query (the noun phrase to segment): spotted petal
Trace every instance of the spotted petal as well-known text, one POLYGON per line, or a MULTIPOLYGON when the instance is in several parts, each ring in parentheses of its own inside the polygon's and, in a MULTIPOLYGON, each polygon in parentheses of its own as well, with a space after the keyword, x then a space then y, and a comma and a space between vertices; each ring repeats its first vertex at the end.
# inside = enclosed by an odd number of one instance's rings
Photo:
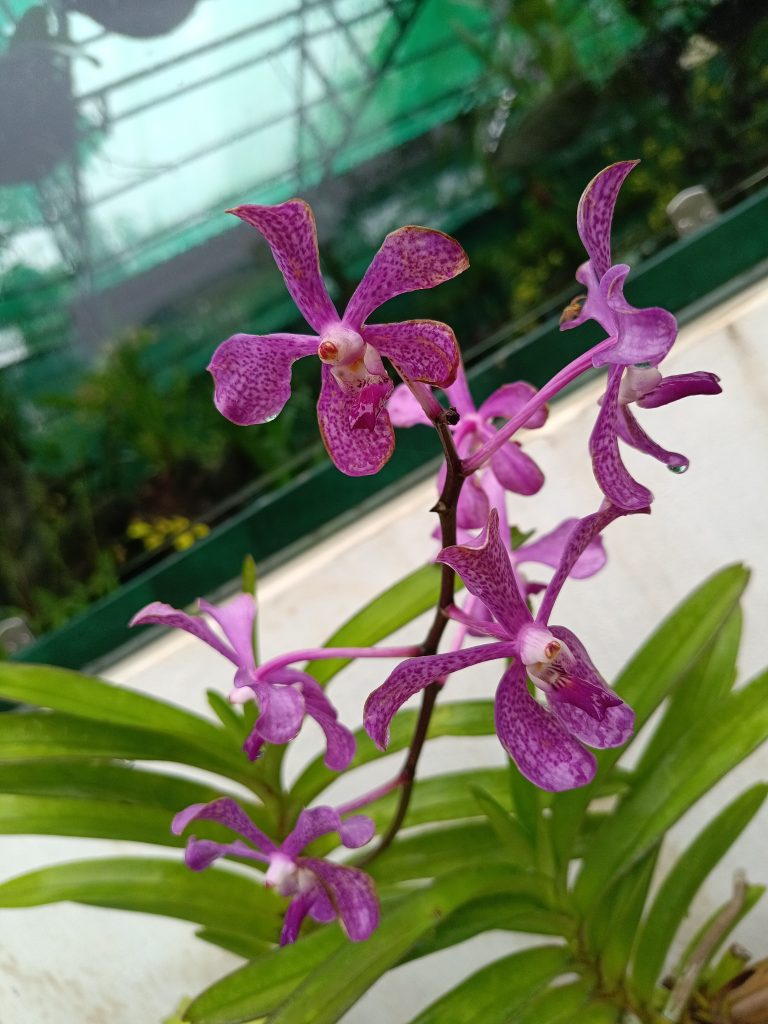
POLYGON ((208 368, 215 381, 214 401, 217 409, 229 420, 239 425, 250 425, 264 423, 276 417, 285 405, 291 393, 291 367, 297 359, 316 353, 320 338, 310 336, 287 334, 260 336, 238 334, 229 338, 216 349, 208 368))
POLYGON ((500 624, 514 637, 522 625, 530 621, 530 613, 519 591, 510 559, 499 534, 499 513, 494 507, 491 511, 486 528, 475 542, 444 548, 435 559, 454 568, 465 584, 469 592, 479 598, 488 608, 500 624))
POLYGON ((308 891, 301 893, 291 901, 285 915, 280 937, 279 945, 283 947, 294 943, 298 937, 301 926, 305 918, 311 911, 317 901, 319 887, 312 887, 308 891))
POLYGON ((373 311, 391 298, 406 292, 431 288, 452 278, 467 268, 469 263, 463 249, 455 239, 436 230, 418 226, 405 226, 389 234, 376 254, 346 308, 343 319, 344 324, 358 331, 373 311))
POLYGON ((358 848, 370 841, 375 831, 374 821, 365 815, 355 815, 342 821, 337 811, 325 805, 301 811, 294 828, 280 846, 281 852, 293 859, 307 846, 320 837, 337 831, 343 845, 349 848, 358 848))
POLYGON ((337 912, 339 920, 345 932, 352 941, 363 941, 368 939, 379 923, 380 915, 379 904, 373 882, 369 876, 359 869, 339 865, 323 860, 311 858, 301 858, 300 866, 309 869, 315 876, 324 889, 337 912))
POLYGON ((345 391, 339 386, 328 367, 324 365, 322 372, 322 385, 317 407, 319 425, 324 444, 335 465, 346 475, 359 476, 375 474, 389 459, 394 449, 394 432, 386 410, 380 412, 372 430, 362 426, 355 428, 351 425, 358 413, 356 396, 345 391))
POLYGON ((689 374, 673 375, 661 379, 657 386, 637 400, 637 404, 644 408, 651 408, 663 406, 689 396, 722 393, 718 375, 703 371, 698 371, 689 374))
MULTIPOLYGON (((523 380, 505 384, 492 393, 486 401, 482 403, 478 411, 479 415, 485 420, 493 419, 498 417, 508 419, 516 415, 537 393, 537 388, 523 380)), ((524 424, 525 428, 537 428, 542 426, 546 421, 548 414, 548 408, 544 405, 538 408, 524 424)))
POLYGON ((300 730, 305 713, 305 702, 298 688, 291 685, 279 685, 266 682, 256 682, 251 685, 260 709, 260 714, 253 731, 266 742, 281 745, 293 740, 300 730))
POLYGON ((521 449, 520 445, 513 441, 509 441, 494 452, 490 461, 490 466, 496 478, 503 487, 510 492, 528 496, 535 494, 541 489, 544 483, 544 474, 534 460, 521 449))
POLYGON ((573 704, 561 700, 555 692, 548 697, 554 713, 568 730, 582 742, 599 749, 620 746, 631 736, 634 725, 634 712, 609 689, 591 661, 585 649, 577 637, 565 627, 551 626, 550 631, 567 644, 575 663, 575 674, 609 693, 617 703, 607 708, 602 719, 597 720, 573 704))
POLYGON ((363 339, 392 362, 401 377, 445 388, 452 384, 455 379, 459 360, 459 350, 453 330, 446 324, 431 320, 415 320, 389 324, 373 324, 362 327, 363 339))
POLYGON ((675 340, 677 333, 677 322, 672 314, 660 307, 637 308, 631 305, 624 296, 623 286, 630 269, 627 265, 620 264, 610 268, 600 282, 600 292, 615 317, 616 343, 601 350, 593 359, 594 365, 617 364, 624 366, 646 362, 656 365, 667 355, 675 340))
POLYGON ((304 677, 300 684, 306 707, 306 713, 316 721, 326 735, 326 754, 323 761, 330 770, 343 771, 348 767, 355 754, 356 744, 353 733, 339 722, 337 712, 319 685, 305 673, 297 673, 304 677))
POLYGON ((257 603, 250 593, 241 593, 225 605, 216 606, 202 599, 198 600, 201 610, 217 622, 236 653, 239 667, 247 670, 255 668, 254 651, 254 625, 257 613, 257 603))
POLYGON ((363 723, 367 733, 380 749, 385 749, 389 741, 389 725, 395 714, 410 697, 424 689, 432 682, 468 667, 490 660, 511 656, 514 647, 508 642, 481 645, 463 650, 430 656, 411 658, 399 664, 383 684, 370 694, 365 704, 363 723))
POLYGON ((251 842, 259 851, 265 854, 274 853, 277 848, 270 838, 253 824, 248 816, 232 798, 223 797, 205 804, 195 804, 178 813, 172 821, 171 831, 178 836, 192 821, 199 820, 214 821, 232 830, 251 842))
MULTIPOLYGON (((560 523, 556 528, 515 550, 515 564, 537 563, 556 568, 562 559, 567 543, 575 527, 580 521, 575 518, 569 518, 560 523)), ((592 539, 579 557, 575 561, 569 575, 576 580, 590 577, 602 569, 606 562, 606 554, 602 539, 599 535, 592 539)))
POLYGON ((269 860, 266 855, 255 850, 240 840, 236 840, 230 843, 221 843, 210 840, 202 840, 192 836, 188 840, 185 852, 185 863, 192 871, 201 871, 205 869, 218 859, 227 856, 235 856, 252 860, 265 864, 269 860))
POLYGON ((200 616, 191 615, 162 602, 152 602, 139 611, 129 622, 129 626, 157 624, 173 628, 179 628, 197 637, 237 665, 237 656, 230 646, 223 641, 200 616))
POLYGON ((597 770, 595 758, 565 728, 555 716, 536 701, 527 690, 525 669, 517 661, 504 674, 497 690, 495 702, 495 720, 497 733, 502 744, 524 777, 542 789, 555 792, 572 789, 589 784, 597 770))
POLYGON ((587 252, 598 280, 602 277, 611 265, 611 226, 616 201, 623 182, 639 161, 635 160, 614 163, 601 171, 589 182, 581 196, 577 211, 577 229, 582 242, 587 252))
POLYGON ((268 243, 288 289, 299 310, 316 333, 320 334, 331 324, 340 320, 328 295, 320 273, 316 226, 312 210, 304 200, 292 199, 282 204, 271 206, 243 205, 229 211, 257 229, 268 243))
POLYGON ((621 404, 617 411, 617 429, 619 437, 626 443, 638 450, 656 459, 669 468, 682 472, 688 468, 689 464, 688 458, 680 453, 672 452, 665 449, 652 439, 640 425, 629 408, 621 404))
POLYGON ((618 397, 623 367, 613 365, 608 372, 608 385, 589 442, 594 474, 601 491, 614 504, 626 510, 638 511, 650 505, 653 499, 652 493, 631 476, 621 460, 618 445, 618 397))

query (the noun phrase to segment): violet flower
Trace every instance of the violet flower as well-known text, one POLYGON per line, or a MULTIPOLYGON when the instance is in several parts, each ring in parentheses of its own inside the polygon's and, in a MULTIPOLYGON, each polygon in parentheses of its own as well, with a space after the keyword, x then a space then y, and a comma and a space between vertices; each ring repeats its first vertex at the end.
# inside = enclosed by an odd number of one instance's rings
POLYGON ((670 470, 680 473, 688 469, 689 461, 684 455, 666 450, 650 438, 635 418, 629 407, 632 401, 644 408, 653 408, 693 395, 721 393, 719 379, 713 373, 697 372, 663 378, 657 368, 672 346, 677 335, 677 322, 670 312, 658 307, 635 308, 625 299, 623 289, 630 268, 623 264, 611 265, 611 226, 615 204, 622 184, 638 161, 623 161, 605 168, 588 184, 581 197, 577 213, 577 229, 589 258, 577 271, 575 278, 587 288, 587 295, 575 301, 564 311, 560 329, 571 329, 590 319, 597 321, 610 336, 596 348, 592 361, 595 366, 608 365, 608 383, 590 440, 590 447, 596 480, 608 500, 628 510, 641 510, 652 501, 652 493, 630 475, 620 457, 618 439, 664 463, 670 470))
POLYGON ((300 199, 273 206, 244 205, 230 211, 254 227, 265 237, 297 307, 316 334, 234 335, 218 347, 208 367, 215 380, 215 406, 230 420, 241 425, 261 424, 277 416, 289 398, 292 363, 305 356, 317 354, 322 362, 322 384, 317 409, 320 431, 329 455, 340 470, 350 476, 374 474, 389 460, 394 447, 394 433, 384 405, 394 387, 381 359, 388 358, 404 381, 423 382, 443 387, 453 383, 458 362, 458 349, 453 331, 445 324, 427 319, 388 324, 366 324, 368 316, 386 301, 401 293, 434 287, 467 269, 468 259, 458 242, 441 232, 418 226, 407 226, 388 234, 340 318, 328 295, 320 273, 315 221, 310 206, 300 199))
POLYGON ((171 830, 178 835, 194 820, 213 821, 234 831, 248 842, 237 839, 227 844, 189 837, 185 854, 185 862, 192 870, 201 871, 221 857, 230 855, 247 858, 266 865, 265 884, 276 889, 279 894, 291 898, 280 937, 280 946, 294 943, 306 915, 322 923, 338 919, 349 938, 354 942, 366 940, 377 927, 379 920, 379 904, 373 883, 369 876, 359 869, 334 863, 324 859, 300 856, 301 851, 315 839, 332 832, 338 832, 343 846, 353 849, 364 846, 373 836, 375 829, 373 821, 365 815, 357 815, 342 821, 337 811, 330 807, 322 806, 302 811, 292 832, 278 845, 256 827, 238 804, 230 798, 221 798, 207 804, 195 804, 176 815, 171 830))
POLYGON ((495 698, 496 731, 501 742, 524 776, 543 789, 557 791, 583 786, 592 780, 596 769, 595 757, 582 744, 600 748, 620 746, 632 732, 634 713, 607 687, 578 638, 565 627, 548 625, 554 602, 574 563, 593 537, 625 511, 607 503, 596 513, 585 518, 571 532, 563 556, 534 619, 516 583, 512 563, 500 537, 497 511, 492 510, 486 529, 476 543, 445 548, 437 559, 455 569, 469 590, 493 615, 495 622, 478 621, 455 609, 451 616, 499 642, 404 661, 367 700, 364 715, 364 728, 380 748, 386 748, 391 718, 408 699, 434 681, 470 666, 496 659, 515 659, 502 676, 495 698), (528 691, 526 673, 546 697, 548 709, 538 702, 528 691))
POLYGON ((285 744, 297 736, 306 714, 314 719, 326 735, 325 763, 331 770, 342 771, 349 765, 355 753, 355 741, 351 731, 338 722, 337 712, 317 682, 308 674, 284 665, 256 667, 253 639, 257 605, 252 595, 243 592, 225 606, 217 607, 200 598, 199 608, 220 626, 224 638, 219 636, 201 616, 191 615, 161 602, 153 602, 137 613, 130 622, 130 626, 156 624, 182 629, 200 639, 233 663, 236 669, 234 679, 236 702, 251 698, 258 704, 260 715, 244 744, 244 750, 251 761, 259 756, 264 743, 285 744))
MULTIPOLYGON (((457 526, 461 529, 480 529, 486 524, 492 502, 489 496, 494 480, 503 491, 526 495, 536 494, 544 484, 544 475, 538 466, 522 449, 518 442, 508 441, 493 454, 488 469, 471 475, 464 483, 457 506, 457 526)), ((445 390, 451 404, 461 416, 459 422, 450 428, 459 457, 465 458, 496 434, 494 419, 513 417, 537 392, 532 385, 522 381, 504 384, 477 408, 470 393, 463 366, 459 364, 455 382, 445 390)), ((432 424, 407 386, 401 385, 394 392, 388 403, 390 417, 396 428, 432 424)), ((541 406, 524 425, 529 428, 539 428, 546 421, 548 410, 541 406)), ((446 470, 443 463, 438 480, 438 489, 442 488, 446 470)))

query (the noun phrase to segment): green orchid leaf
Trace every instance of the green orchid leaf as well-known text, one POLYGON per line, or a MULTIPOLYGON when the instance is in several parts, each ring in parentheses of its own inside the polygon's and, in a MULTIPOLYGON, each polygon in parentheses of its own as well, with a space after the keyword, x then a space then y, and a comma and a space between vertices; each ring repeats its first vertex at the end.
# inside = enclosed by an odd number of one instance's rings
POLYGON ((634 957, 633 984, 639 998, 649 1005, 661 976, 668 952, 680 926, 685 918, 695 895, 706 878, 762 806, 768 792, 768 785, 760 784, 746 791, 724 808, 688 846, 668 873, 647 914, 640 931, 634 957))
POLYGON ((195 932, 196 936, 202 940, 231 952, 246 960, 250 960, 274 948, 274 943, 269 941, 250 936, 236 935, 223 932, 218 932, 211 929, 203 928, 195 932))
MULTIPOLYGON (((372 646, 435 606, 438 598, 441 573, 436 565, 428 564, 411 573, 378 596, 340 627, 323 645, 329 647, 356 646, 372 646)), ((311 662, 305 668, 323 686, 349 663, 349 659, 330 659, 311 662)))
POLYGON ((724 775, 742 761, 768 737, 768 670, 720 703, 717 715, 697 720, 647 776, 638 781, 593 836, 585 855, 582 869, 574 890, 580 906, 589 908, 610 879, 627 870, 642 857, 675 821, 724 775))
MULTIPOLYGON (((498 837, 509 853, 512 861, 525 867, 535 863, 534 847, 514 814, 504 809, 496 796, 490 793, 480 783, 471 786, 472 794, 498 837)), ((503 774, 506 783, 506 769, 503 774)))
MULTIPOLYGON (((749 572, 740 564, 725 568, 707 579, 671 613, 633 657, 615 681, 615 690, 636 712, 635 736, 653 712, 674 689, 727 625, 733 615, 749 579, 749 572)), ((598 784, 594 782, 580 789, 558 794, 552 802, 552 831, 556 859, 561 866, 568 861, 587 807, 598 794, 598 784)), ((612 768, 627 746, 598 752, 599 777, 612 768)))
POLYGON ((508 854, 501 847, 495 834, 488 824, 483 821, 448 825, 412 835, 398 836, 393 844, 370 864, 365 866, 365 870, 381 885, 397 885, 404 881, 414 879, 433 878, 436 871, 442 874, 459 870, 463 867, 476 867, 485 863, 495 865, 508 862, 508 854))
POLYGON ((521 774, 514 762, 510 758, 509 763, 509 775, 512 803, 517 819, 531 841, 535 844, 539 828, 539 821, 543 805, 543 792, 521 774))
POLYGON ((274 949, 257 956, 254 960, 216 982, 197 997, 187 1009, 185 1019, 193 1024, 233 1024, 271 1013, 284 1002, 301 981, 315 968, 325 963, 334 951, 349 941, 338 926, 329 926, 301 938, 296 944, 280 949, 274 949))
POLYGON ((31 872, 0 884, 0 907, 15 908, 37 906, 64 901, 167 916, 191 921, 224 934, 252 936, 271 942, 277 941, 285 908, 284 901, 257 881, 224 869, 212 868, 200 873, 191 872, 181 861, 137 858, 112 858, 72 862, 31 872))
POLYGON ((444 1024, 448 1021, 461 1021, 482 1020, 484 1024, 506 1024, 509 1014, 543 987, 564 972, 568 966, 568 954, 563 946, 541 946, 518 952, 495 961, 471 976, 440 998, 412 1020, 410 1024, 444 1024))
POLYGON ((138 727, 187 739, 214 751, 229 752, 232 744, 215 724, 177 706, 148 696, 142 693, 76 672, 52 666, 2 662, 0 666, 0 698, 34 705, 102 723, 138 727))
POLYGON ((209 689, 205 693, 209 705, 223 726, 238 744, 242 744, 246 735, 246 726, 241 712, 237 710, 230 702, 217 691, 209 689))
MULTIPOLYGON (((481 816, 475 791, 479 789, 487 795, 489 800, 494 800, 490 794, 503 795, 506 790, 506 771, 502 769, 476 769, 471 771, 452 773, 418 780, 414 785, 407 816, 404 822, 404 827, 440 821, 455 821, 481 816)), ((380 830, 391 821, 399 795, 399 789, 366 807, 364 813, 372 817, 380 830)))
POLYGON ((46 759, 92 760, 96 758, 165 761, 187 764, 248 783, 253 783, 248 764, 235 747, 211 747, 178 735, 53 712, 24 714, 5 714, 0 717, 0 763, 46 759))
MULTIPOLYGON (((495 734, 492 701, 475 700, 451 703, 438 704, 431 718, 427 739, 449 736, 479 736, 495 734)), ((407 748, 410 743, 419 713, 410 709, 397 714, 392 722, 390 743, 386 752, 380 751, 361 728, 355 734, 357 749, 349 770, 407 748)), ((300 806, 304 806, 313 800, 339 776, 324 765, 322 756, 318 756, 301 774, 291 789, 291 798, 300 806)))
POLYGON ((594 986, 592 982, 586 979, 581 979, 577 981, 544 990, 515 1010, 506 1019, 507 1024, 574 1024, 584 1020, 584 1009, 594 986))
POLYGON ((741 639, 743 615, 738 605, 706 649, 683 676, 669 698, 663 718, 656 727, 635 770, 636 775, 644 775, 677 740, 695 718, 708 714, 726 697, 735 682, 737 673, 737 660, 741 639))

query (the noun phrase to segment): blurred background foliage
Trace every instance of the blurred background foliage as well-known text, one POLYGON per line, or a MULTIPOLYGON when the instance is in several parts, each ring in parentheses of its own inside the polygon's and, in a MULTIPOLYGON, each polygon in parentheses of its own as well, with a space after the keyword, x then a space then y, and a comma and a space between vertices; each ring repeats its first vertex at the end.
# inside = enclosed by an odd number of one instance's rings
POLYGON ((169 0, 161 6, 134 3, 129 13, 110 0, 69 0, 48 4, 3 0, 0 4, 0 496, 0 616, 21 614, 36 634, 49 630, 165 555, 183 549, 244 505, 322 458, 314 418, 317 366, 297 364, 293 399, 279 419, 255 430, 234 427, 215 412, 205 366, 215 346, 232 332, 302 329, 261 238, 221 213, 235 202, 278 202, 298 192, 312 201, 318 221, 324 273, 334 298, 343 303, 385 233, 404 223, 426 223, 455 233, 470 254, 472 271, 434 292, 400 297, 381 313, 388 318, 429 315, 452 323, 468 359, 532 327, 577 292, 572 274, 584 256, 574 229, 574 209, 584 183, 605 163, 636 156, 644 161, 623 189, 618 254, 631 262, 650 255, 676 237, 665 207, 682 188, 704 184, 722 211, 764 183, 768 162, 768 14, 763 5, 735 0, 267 0, 255 10, 242 0, 169 0))

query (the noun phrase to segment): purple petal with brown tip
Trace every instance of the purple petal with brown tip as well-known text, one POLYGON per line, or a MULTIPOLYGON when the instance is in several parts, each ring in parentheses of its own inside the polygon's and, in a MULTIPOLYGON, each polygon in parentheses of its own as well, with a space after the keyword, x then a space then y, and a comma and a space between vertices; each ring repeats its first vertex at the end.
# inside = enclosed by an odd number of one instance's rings
POLYGON ((278 334, 263 336, 238 334, 229 338, 216 349, 208 368, 215 381, 214 403, 221 414, 238 425, 250 425, 263 423, 275 418, 283 408, 291 394, 291 367, 297 359, 316 353, 319 338, 304 335, 278 334))
POLYGON ((350 476, 361 476, 374 474, 389 460, 394 449, 394 432, 386 410, 382 410, 373 429, 351 427, 358 410, 356 396, 345 391, 339 386, 328 367, 324 365, 322 372, 322 385, 317 407, 318 418, 322 439, 331 458, 339 470, 350 476))
POLYGON ((315 219, 311 209, 304 200, 292 199, 282 204, 271 206, 243 205, 229 211, 258 230, 268 243, 288 289, 298 308, 310 326, 319 334, 332 323, 339 321, 339 317, 328 295, 320 273, 315 219))
POLYGON ((469 262, 463 249, 455 239, 438 231, 420 226, 405 226, 389 234, 376 254, 346 308, 343 319, 344 324, 358 331, 373 311, 389 299, 406 292, 431 288, 454 277, 468 267, 469 262))
POLYGON ((415 320, 398 323, 365 325, 361 330, 362 337, 382 355, 390 360, 403 378, 446 388, 454 382, 459 360, 459 350, 453 330, 446 324, 431 320, 415 320))

